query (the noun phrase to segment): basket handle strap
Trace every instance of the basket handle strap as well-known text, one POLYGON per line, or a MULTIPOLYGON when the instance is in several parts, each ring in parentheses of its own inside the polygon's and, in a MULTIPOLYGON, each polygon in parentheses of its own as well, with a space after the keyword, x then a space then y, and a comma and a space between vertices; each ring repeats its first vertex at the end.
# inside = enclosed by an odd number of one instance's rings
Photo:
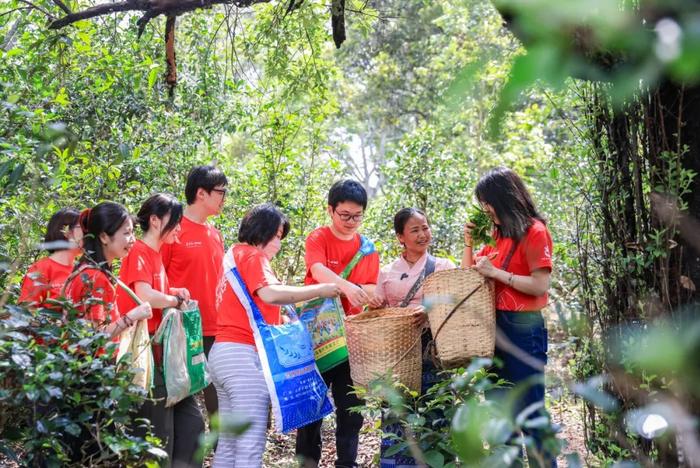
POLYGON ((435 341, 440 332, 449 319, 450 319, 462 304, 463 304, 481 288, 486 283, 482 282, 476 286, 471 292, 455 305, 441 324, 438 328, 434 336, 433 337, 433 341, 435 341))
MULTIPOLYGON (((430 344, 428 346, 432 346, 443 327, 461 305, 465 302, 482 287, 486 283, 481 282, 465 297, 458 303, 454 307, 447 316, 438 329, 433 337, 430 344)), ((397 365, 414 349, 416 345, 422 341, 422 332, 418 337, 413 343, 390 368, 393 368, 397 365)), ((428 327, 424 326, 421 328, 424 329, 428 327)))
POLYGON ((422 339, 422 334, 424 330, 428 328, 427 324, 422 326, 421 327, 421 332, 417 338, 406 350, 399 358, 399 359, 390 366, 392 369, 396 367, 399 363, 403 361, 404 358, 414 349, 417 344, 421 343, 422 339))

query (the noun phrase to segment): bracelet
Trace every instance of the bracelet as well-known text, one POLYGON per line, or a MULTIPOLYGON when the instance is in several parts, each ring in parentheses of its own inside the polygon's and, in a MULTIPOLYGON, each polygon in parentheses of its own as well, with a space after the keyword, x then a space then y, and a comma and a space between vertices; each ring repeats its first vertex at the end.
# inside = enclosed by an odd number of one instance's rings
POLYGON ((134 324, 133 319, 131 319, 128 315, 124 315, 123 317, 122 315, 122 321, 124 322, 125 326, 125 328, 129 328, 130 327, 134 324))
POLYGON ((465 243, 465 247, 470 248, 474 247, 472 246, 474 245, 466 244, 465 243))
POLYGON ((511 271, 509 277, 507 281, 507 285, 510 287, 512 287, 514 278, 514 273, 512 272, 511 271))

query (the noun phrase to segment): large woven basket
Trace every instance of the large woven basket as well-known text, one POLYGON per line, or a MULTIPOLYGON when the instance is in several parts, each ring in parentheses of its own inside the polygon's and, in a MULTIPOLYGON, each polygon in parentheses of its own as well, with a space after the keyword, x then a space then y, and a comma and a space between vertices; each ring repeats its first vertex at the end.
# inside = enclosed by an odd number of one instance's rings
POLYGON ((411 308, 386 308, 367 311, 346 319, 345 326, 351 373, 351 377, 355 385, 366 387, 373 380, 391 374, 399 381, 412 390, 420 392, 422 371, 421 338, 422 329, 414 324, 417 315, 424 313, 411 308))
POLYGON ((464 269, 453 269, 436 272, 429 276, 423 285, 424 301, 427 310, 432 334, 435 339, 437 353, 441 366, 446 369, 464 366, 474 357, 492 357, 495 349, 495 296, 492 282, 484 279, 477 271, 464 269), (458 303, 471 293, 474 293, 462 303, 452 315, 448 317, 458 303))

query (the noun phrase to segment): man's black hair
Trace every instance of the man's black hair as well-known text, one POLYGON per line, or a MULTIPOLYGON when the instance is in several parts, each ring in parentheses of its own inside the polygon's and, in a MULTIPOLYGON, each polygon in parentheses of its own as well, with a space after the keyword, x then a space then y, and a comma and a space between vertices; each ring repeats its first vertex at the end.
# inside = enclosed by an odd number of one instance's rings
POLYGON ((224 186, 228 185, 228 181, 225 175, 217 167, 210 165, 198 166, 191 169, 188 175, 185 189, 185 193, 187 204, 190 205, 195 202, 198 189, 201 188, 210 193, 216 186, 224 186))
POLYGON ((357 181, 350 179, 346 179, 335 182, 330 189, 328 195, 328 205, 335 209, 337 205, 343 202, 352 202, 362 206, 363 210, 367 208, 367 193, 363 186, 357 181))

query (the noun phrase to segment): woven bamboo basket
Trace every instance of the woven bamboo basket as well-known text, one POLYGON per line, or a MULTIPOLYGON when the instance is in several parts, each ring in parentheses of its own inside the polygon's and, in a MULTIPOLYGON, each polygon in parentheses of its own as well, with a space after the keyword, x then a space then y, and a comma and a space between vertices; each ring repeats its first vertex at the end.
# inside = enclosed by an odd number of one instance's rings
POLYGON ((432 334, 435 339, 436 350, 441 366, 446 369, 464 366, 474 357, 492 357, 495 349, 495 296, 492 282, 485 279, 474 270, 460 269, 438 271, 429 276, 423 285, 424 301, 427 310, 432 334), (448 318, 456 305, 472 292, 471 296, 459 306, 455 312, 448 318))
POLYGON ((422 313, 410 308, 387 308, 366 311, 346 319, 345 326, 351 373, 351 377, 355 385, 366 387, 373 380, 391 374, 399 381, 412 390, 420 392, 422 371, 422 358, 420 337, 423 329, 414 325, 415 317, 422 313))

